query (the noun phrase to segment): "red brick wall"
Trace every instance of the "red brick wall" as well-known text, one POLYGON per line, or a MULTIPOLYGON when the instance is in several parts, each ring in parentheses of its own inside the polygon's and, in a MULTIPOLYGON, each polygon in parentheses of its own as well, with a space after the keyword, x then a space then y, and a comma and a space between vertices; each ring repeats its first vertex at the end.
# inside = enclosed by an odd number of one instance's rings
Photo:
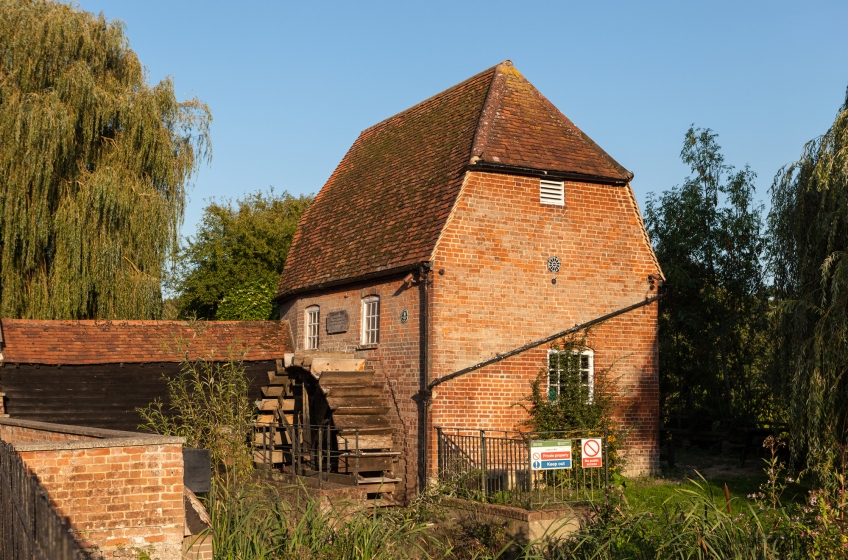
MULTIPOLYGON (((648 275, 658 273, 630 187, 566 182, 565 207, 539 204, 539 179, 498 174, 470 173, 434 253, 434 270, 432 294, 431 377, 436 378, 607 313, 635 303, 657 293, 649 289, 648 275), (546 269, 549 256, 559 256, 563 269, 556 275, 546 269)), ((652 304, 596 328, 590 344, 595 352, 595 370, 616 362, 614 373, 625 396, 619 409, 620 419, 632 429, 629 451, 629 474, 649 473, 657 469, 658 386, 656 331, 656 307, 652 304)), ((547 348, 539 348, 437 387, 433 396, 429 425, 512 430, 526 417, 518 404, 530 390, 530 384, 544 366, 547 348)))
MULTIPOLYGON (((548 335, 640 301, 657 293, 649 289, 648 275, 659 272, 630 187, 567 182, 565 208, 539 204, 539 180, 500 174, 468 173, 462 193, 435 249, 429 300, 430 376, 431 380, 548 335), (547 272, 547 258, 554 255, 563 261, 558 275, 547 272)), ((415 397, 420 387, 420 286, 405 287, 400 277, 300 296, 283 304, 280 317, 290 322, 298 351, 304 348, 304 310, 311 305, 321 306, 321 351, 354 352, 377 371, 376 381, 384 383, 384 400, 392 411, 396 449, 404 451, 398 474, 405 476, 408 490, 414 490, 417 478, 419 409, 415 397), (360 349, 361 298, 371 294, 381 296, 381 342, 376 349, 360 349), (326 335, 326 313, 347 309, 350 321, 347 334, 326 335), (402 308, 408 310, 409 320, 403 325, 399 319, 402 308)), ((658 469, 658 404, 656 306, 650 305, 595 328, 591 340, 597 372, 615 362, 614 374, 624 397, 619 408, 619 419, 630 428, 629 465, 631 474, 649 473, 658 469)), ((514 430, 527 416, 517 404, 530 392, 530 384, 547 362, 545 346, 439 386, 434 393, 428 421, 429 475, 434 475, 435 447, 434 426, 514 430)))
POLYGON ((175 560, 181 557, 184 533, 183 472, 182 447, 179 443, 166 445, 141 445, 71 449, 58 449, 19 452, 28 469, 36 475, 49 494, 51 500, 60 515, 69 517, 76 538, 97 557, 101 555, 111 558, 137 558, 133 548, 142 549, 153 547, 154 557, 164 560, 175 560))
POLYGON ((327 352, 348 352, 367 360, 367 367, 375 370, 375 382, 383 386, 383 401, 390 411, 389 419, 394 431, 394 450, 401 452, 400 460, 395 466, 395 475, 404 479, 404 484, 409 491, 414 491, 417 485, 418 443, 418 406, 413 399, 420 387, 420 357, 419 334, 421 329, 419 308, 420 286, 404 284, 402 276, 383 281, 355 285, 319 293, 308 294, 284 304, 281 309, 281 318, 288 320, 292 328, 296 349, 301 352, 305 346, 304 334, 305 308, 315 305, 320 305, 320 327, 319 350, 327 352), (373 295, 380 296, 380 342, 375 348, 364 348, 360 345, 362 298, 373 295), (327 313, 346 309, 349 319, 348 332, 329 336, 326 332, 327 313), (403 309, 408 312, 408 320, 404 323, 400 322, 403 309))

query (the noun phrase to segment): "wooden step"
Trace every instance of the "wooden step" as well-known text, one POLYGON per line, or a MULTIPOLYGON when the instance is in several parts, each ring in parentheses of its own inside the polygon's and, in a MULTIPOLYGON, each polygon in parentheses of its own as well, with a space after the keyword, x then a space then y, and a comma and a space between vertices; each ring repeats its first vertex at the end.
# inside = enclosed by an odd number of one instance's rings
POLYGON ((261 412, 275 411, 278 407, 285 412, 293 412, 295 408, 295 403, 294 399, 279 399, 275 398, 273 399, 264 399, 260 401, 256 401, 259 403, 258 407, 261 412))
POLYGON ((375 456, 362 454, 358 459, 358 471, 357 468, 357 457, 350 455, 344 455, 339 458, 338 465, 338 469, 340 473, 349 474, 373 471, 392 471, 393 456, 375 456))
POLYGON ((382 401, 380 397, 370 396, 347 396, 343 397, 331 396, 327 396, 327 402, 331 410, 336 410, 342 408, 367 408, 382 407, 382 401))
POLYGON ((336 358, 314 357, 311 362, 310 369, 313 375, 319 376, 325 372, 330 371, 363 371, 365 368, 365 359, 341 358, 336 358))
MULTIPOLYGON (((391 449, 393 444, 393 438, 391 434, 374 434, 360 433, 358 440, 360 450, 376 449, 385 450, 391 449)), ((352 450, 356 450, 356 438, 355 434, 341 434, 337 436, 339 451, 352 450)))
POLYGON ((275 399, 264 399, 260 401, 257 401, 259 410, 264 412, 267 411, 272 411, 276 410, 278 403, 278 399, 274 398, 275 399))
POLYGON ((344 415, 386 415, 388 412, 388 407, 382 406, 345 406, 337 408, 333 412, 333 418, 344 415))
POLYGON ((269 424, 275 423, 278 421, 275 418, 274 414, 261 414, 257 416, 255 423, 256 425, 269 424))
POLYGON ((344 430, 354 428, 390 428, 390 424, 388 418, 384 415, 335 415, 333 418, 335 427, 344 430))
MULTIPOLYGON (((391 435, 395 432, 392 428, 386 427, 375 427, 371 428, 345 428, 337 430, 337 435, 345 437, 353 441, 355 438, 358 431, 361 440, 363 436, 387 435, 391 435)), ((361 446, 360 449, 364 449, 361 446)), ((381 447, 380 449, 385 449, 381 447)))
MULTIPOLYGON (((283 415, 290 426, 294 423, 294 415, 292 414, 285 414, 283 415)), ((276 421, 281 423, 281 419, 280 419, 278 414, 275 413, 276 421)))
POLYGON ((293 380, 286 375, 274 375, 273 372, 269 372, 269 384, 273 386, 282 386, 287 387, 293 385, 293 380))
POLYGON ((312 351, 296 351, 292 359, 292 365, 305 368, 310 367, 313 359, 318 358, 351 359, 355 359, 355 354, 351 353, 312 351))
POLYGON ((325 388, 322 387, 327 397, 339 398, 354 397, 380 397, 382 393, 382 387, 378 385, 350 385, 332 384, 325 388))
POLYGON ((327 371, 321 374, 319 383, 324 389, 325 385, 328 388, 335 385, 368 386, 373 384, 374 370, 364 370, 362 371, 327 371))
MULTIPOLYGON (((283 434, 279 431, 275 431, 273 440, 270 432, 258 431, 254 433, 254 445, 258 446, 275 445, 282 445, 283 441, 283 434)), ((288 439, 286 436, 286 441, 288 444, 288 439)))
POLYGON ((388 493, 393 492, 396 486, 401 480, 401 479, 382 477, 360 477, 357 481, 357 486, 369 493, 388 493))
POLYGON ((288 462, 290 462, 290 456, 287 452, 284 456, 283 451, 267 451, 259 449, 254 449, 253 456, 254 463, 261 464, 265 464, 266 459, 270 456, 272 463, 280 463, 284 462, 284 458, 288 462))
POLYGON ((270 385, 262 387, 262 392, 264 397, 269 398, 273 398, 283 396, 286 392, 286 387, 282 385, 270 385))

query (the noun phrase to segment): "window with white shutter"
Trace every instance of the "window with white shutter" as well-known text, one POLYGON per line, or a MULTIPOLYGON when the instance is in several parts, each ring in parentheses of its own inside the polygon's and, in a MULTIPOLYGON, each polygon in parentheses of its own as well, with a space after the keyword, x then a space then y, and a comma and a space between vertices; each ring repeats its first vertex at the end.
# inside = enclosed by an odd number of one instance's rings
POLYGON ((370 296, 362 300, 362 336, 361 340, 363 345, 374 345, 379 343, 380 317, 380 301, 378 296, 370 296))
POLYGON ((564 206, 564 182, 560 182, 544 180, 540 180, 540 200, 541 204, 546 204, 564 206))
POLYGON ((319 349, 320 316, 320 309, 317 305, 306 309, 305 316, 305 349, 310 350, 319 349))

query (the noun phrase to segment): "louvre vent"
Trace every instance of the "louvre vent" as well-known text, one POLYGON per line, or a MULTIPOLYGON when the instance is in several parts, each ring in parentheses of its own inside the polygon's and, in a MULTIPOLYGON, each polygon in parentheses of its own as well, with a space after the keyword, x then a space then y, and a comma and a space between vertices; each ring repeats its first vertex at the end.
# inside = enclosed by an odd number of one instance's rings
POLYGON ((541 204, 547 204, 563 206, 564 204, 564 183, 560 182, 541 180, 540 183, 540 200, 541 204))

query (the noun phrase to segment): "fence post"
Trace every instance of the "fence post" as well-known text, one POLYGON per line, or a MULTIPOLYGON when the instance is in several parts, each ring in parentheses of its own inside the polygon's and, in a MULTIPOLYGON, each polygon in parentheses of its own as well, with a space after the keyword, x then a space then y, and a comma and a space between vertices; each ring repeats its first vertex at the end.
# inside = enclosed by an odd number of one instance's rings
MULTIPOLYGON (((442 473, 444 469, 443 460, 444 457, 442 437, 442 429, 439 427, 435 427, 437 434, 437 478, 442 479, 442 473)), ((427 459, 425 456, 425 462, 427 459)))
POLYGON ((355 430, 355 465, 354 478, 357 482, 359 478, 359 456, 360 452, 359 447, 359 430, 358 426, 355 430))
POLYGON ((480 430, 480 437, 481 459, 482 470, 481 475, 481 484, 482 492, 485 499, 485 497, 487 492, 486 483, 487 459, 486 446, 485 434, 485 430, 480 430))
POLYGON ((603 434, 603 464, 604 468, 605 488, 605 497, 607 502, 609 502, 609 464, 610 458, 608 452, 608 431, 605 427, 603 434))
POLYGON ((323 442, 322 435, 323 437, 322 427, 324 426, 318 425, 318 444, 317 448, 318 474, 318 486, 320 490, 322 487, 322 481, 323 467, 322 446, 323 442))

